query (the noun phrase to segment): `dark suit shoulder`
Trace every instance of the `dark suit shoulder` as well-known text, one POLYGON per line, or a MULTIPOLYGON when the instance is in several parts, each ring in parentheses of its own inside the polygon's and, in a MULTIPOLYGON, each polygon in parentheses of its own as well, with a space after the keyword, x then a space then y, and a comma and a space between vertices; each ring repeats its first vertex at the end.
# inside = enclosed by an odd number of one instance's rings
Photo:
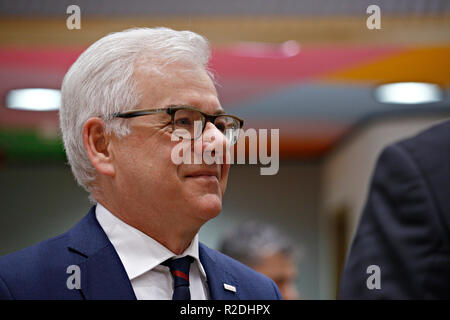
POLYGON ((448 141, 450 134, 450 120, 448 120, 435 125, 409 138, 406 138, 398 143, 404 145, 407 147, 418 151, 419 152, 423 152, 429 149, 434 149, 439 146, 445 149, 441 151, 450 152, 450 144, 449 146, 448 141))
MULTIPOLYGON (((68 276, 66 271, 69 264, 63 263, 72 260, 75 265, 79 260, 75 261, 67 248, 67 232, 16 252, 0 257, 0 281, 3 282, 3 289, 7 288, 12 298, 19 299, 33 299, 38 297, 43 299, 57 297, 57 292, 50 287, 56 282, 61 282, 60 288, 66 289, 65 282, 68 276)), ((0 298, 5 298, 5 292, 0 285, 0 298)))
POLYGON ((53 238, 48 239, 15 252, 0 257, 0 275, 5 277, 10 276, 17 275, 25 270, 29 273, 32 270, 39 269, 43 261, 43 258, 51 254, 55 254, 61 246, 64 241, 66 235, 62 234, 53 238))
POLYGON ((430 177, 430 183, 437 183, 441 186, 450 186, 450 181, 449 179, 438 181, 433 180, 437 177, 433 176, 438 173, 440 175, 445 174, 447 178, 450 173, 450 161, 446 161, 450 158, 450 120, 436 125, 412 137, 403 140, 393 145, 395 145, 403 149, 416 164, 425 177, 430 177))
POLYGON ((413 137, 400 141, 385 148, 378 159, 367 200, 351 249, 345 268, 342 280, 340 297, 345 299, 384 298, 411 298, 420 299, 427 298, 448 297, 448 285, 450 278, 447 268, 450 259, 448 242, 449 234, 445 220, 450 216, 448 209, 448 194, 450 179, 449 162, 450 152, 448 140, 450 136, 450 122, 445 122, 429 129, 413 137), (366 281, 368 277, 367 268, 372 265, 379 266, 381 274, 381 290, 369 290, 366 281))
POLYGON ((413 137, 402 141, 398 144, 410 157, 417 167, 418 172, 421 176, 436 206, 436 217, 438 225, 442 227, 442 232, 446 235, 445 240, 450 247, 450 201, 448 201, 450 186, 450 121, 446 121, 437 125, 413 137))

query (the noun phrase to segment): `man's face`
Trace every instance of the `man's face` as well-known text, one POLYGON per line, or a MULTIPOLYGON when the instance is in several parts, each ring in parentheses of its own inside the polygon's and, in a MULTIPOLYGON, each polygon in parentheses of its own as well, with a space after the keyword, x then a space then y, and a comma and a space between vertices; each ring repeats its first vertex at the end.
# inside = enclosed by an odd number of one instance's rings
POLYGON ((297 272, 296 265, 292 258, 287 256, 282 253, 275 253, 262 258, 261 261, 256 265, 252 266, 256 271, 260 272, 265 275, 272 279, 277 285, 284 300, 294 300, 299 299, 299 294, 296 288, 295 282, 297 279, 297 272))
MULTIPOLYGON (((190 225, 201 224, 218 215, 222 208, 222 197, 226 187, 229 169, 228 164, 174 164, 171 158, 172 150, 179 142, 171 140, 172 127, 170 115, 163 113, 128 119, 131 130, 130 134, 122 138, 113 138, 116 173, 114 179, 120 196, 126 198, 126 202, 132 204, 141 216, 140 219, 150 218, 156 214, 163 216, 164 221, 176 224, 183 223, 190 225)), ((222 111, 213 82, 204 70, 186 71, 186 66, 173 65, 165 68, 162 76, 143 63, 136 66, 135 75, 142 98, 136 109, 149 109, 164 108, 170 105, 189 105, 209 115, 222 111)), ((203 141, 202 146, 210 148, 216 144, 224 147, 225 137, 215 126, 208 122, 203 135, 214 135, 213 142, 203 141)))

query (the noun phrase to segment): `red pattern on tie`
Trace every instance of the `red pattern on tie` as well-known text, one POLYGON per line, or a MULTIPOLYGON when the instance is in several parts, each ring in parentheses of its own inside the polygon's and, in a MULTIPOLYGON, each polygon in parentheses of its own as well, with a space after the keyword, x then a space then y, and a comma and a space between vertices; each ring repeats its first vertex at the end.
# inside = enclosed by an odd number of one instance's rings
POLYGON ((178 270, 174 270, 173 273, 173 275, 184 279, 187 281, 189 281, 189 279, 188 275, 183 272, 182 272, 178 270))

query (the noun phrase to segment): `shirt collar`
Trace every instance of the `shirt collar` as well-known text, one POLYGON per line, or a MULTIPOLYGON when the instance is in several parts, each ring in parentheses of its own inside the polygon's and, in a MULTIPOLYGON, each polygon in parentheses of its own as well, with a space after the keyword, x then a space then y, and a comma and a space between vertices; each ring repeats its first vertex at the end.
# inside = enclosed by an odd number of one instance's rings
POLYGON ((157 241, 135 228, 127 224, 113 214, 107 209, 99 203, 97 203, 96 210, 96 217, 118 254, 130 280, 135 278, 156 267, 166 260, 173 257, 178 258, 186 256, 192 256, 199 269, 202 276, 206 279, 206 274, 200 261, 199 254, 198 234, 195 235, 188 248, 181 255, 176 255, 157 241))

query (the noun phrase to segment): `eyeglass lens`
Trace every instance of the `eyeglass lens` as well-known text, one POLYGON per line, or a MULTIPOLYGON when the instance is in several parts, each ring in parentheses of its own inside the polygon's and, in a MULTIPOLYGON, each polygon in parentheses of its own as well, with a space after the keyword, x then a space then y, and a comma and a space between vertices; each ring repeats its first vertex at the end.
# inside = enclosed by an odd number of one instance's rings
MULTIPOLYGON (((175 112, 174 117, 174 133, 175 135, 184 139, 196 139, 201 136, 203 129, 206 124, 206 119, 200 112, 188 109, 180 109, 175 112)), ((214 124, 218 130, 222 132, 230 142, 232 144, 236 143, 239 134, 240 124, 238 120, 232 117, 224 115, 225 116, 220 116, 215 119, 214 124)))

